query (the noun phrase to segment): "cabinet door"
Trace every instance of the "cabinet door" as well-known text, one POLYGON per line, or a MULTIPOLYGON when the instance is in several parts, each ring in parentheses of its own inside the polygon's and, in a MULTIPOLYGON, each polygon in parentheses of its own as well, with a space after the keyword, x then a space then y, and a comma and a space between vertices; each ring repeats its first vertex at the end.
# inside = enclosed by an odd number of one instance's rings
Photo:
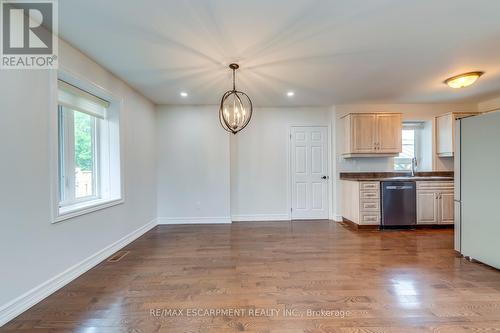
POLYGON ((436 118, 436 153, 441 156, 453 156, 454 152, 453 145, 453 141, 454 129, 453 131, 454 123, 454 118, 453 114, 448 114, 436 118))
POLYGON ((442 224, 454 224, 454 193, 452 192, 441 192, 439 198, 439 223, 442 224))
POLYGON ((438 224, 439 219, 438 212, 438 194, 434 191, 417 191, 417 224, 438 224))
POLYGON ((372 114, 353 114, 351 120, 352 149, 352 153, 372 153, 376 152, 375 148, 376 128, 376 116, 372 114))
POLYGON ((378 153, 398 153, 402 151, 402 126, 401 115, 397 114, 382 114, 377 116, 377 133, 376 148, 378 153))

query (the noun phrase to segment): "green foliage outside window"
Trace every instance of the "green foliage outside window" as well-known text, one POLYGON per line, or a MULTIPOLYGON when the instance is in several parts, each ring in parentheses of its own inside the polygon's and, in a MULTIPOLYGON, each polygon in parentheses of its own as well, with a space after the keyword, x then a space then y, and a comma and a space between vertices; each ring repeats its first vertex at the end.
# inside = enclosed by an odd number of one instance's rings
POLYGON ((92 162, 93 158, 92 139, 92 129, 94 121, 94 118, 84 113, 78 112, 74 111, 75 154, 75 166, 82 171, 93 171, 93 166, 92 162))

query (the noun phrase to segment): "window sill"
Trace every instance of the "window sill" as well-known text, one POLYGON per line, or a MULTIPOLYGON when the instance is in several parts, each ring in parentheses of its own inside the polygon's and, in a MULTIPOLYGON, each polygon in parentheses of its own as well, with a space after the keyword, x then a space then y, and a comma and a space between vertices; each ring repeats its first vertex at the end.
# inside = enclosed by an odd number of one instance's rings
POLYGON ((121 197, 117 199, 100 199, 86 202, 82 203, 78 203, 73 205, 59 208, 58 215, 54 219, 53 223, 55 223, 70 219, 79 216, 91 213, 100 210, 115 206, 124 203, 124 201, 121 197))

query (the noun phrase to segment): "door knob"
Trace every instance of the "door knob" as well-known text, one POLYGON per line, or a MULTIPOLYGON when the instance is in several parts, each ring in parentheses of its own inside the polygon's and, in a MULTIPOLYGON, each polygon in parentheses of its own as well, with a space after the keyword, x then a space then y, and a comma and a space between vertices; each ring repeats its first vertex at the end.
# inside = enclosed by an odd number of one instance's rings
POLYGON ((322 179, 328 179, 330 177, 326 176, 322 176, 322 179))

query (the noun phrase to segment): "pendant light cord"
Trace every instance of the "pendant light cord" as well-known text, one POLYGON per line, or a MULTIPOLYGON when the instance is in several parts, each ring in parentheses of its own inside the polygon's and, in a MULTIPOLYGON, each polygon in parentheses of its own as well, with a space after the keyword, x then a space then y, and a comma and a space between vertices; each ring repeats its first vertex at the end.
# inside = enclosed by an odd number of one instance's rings
POLYGON ((233 91, 237 90, 235 88, 235 69, 233 69, 233 91))

